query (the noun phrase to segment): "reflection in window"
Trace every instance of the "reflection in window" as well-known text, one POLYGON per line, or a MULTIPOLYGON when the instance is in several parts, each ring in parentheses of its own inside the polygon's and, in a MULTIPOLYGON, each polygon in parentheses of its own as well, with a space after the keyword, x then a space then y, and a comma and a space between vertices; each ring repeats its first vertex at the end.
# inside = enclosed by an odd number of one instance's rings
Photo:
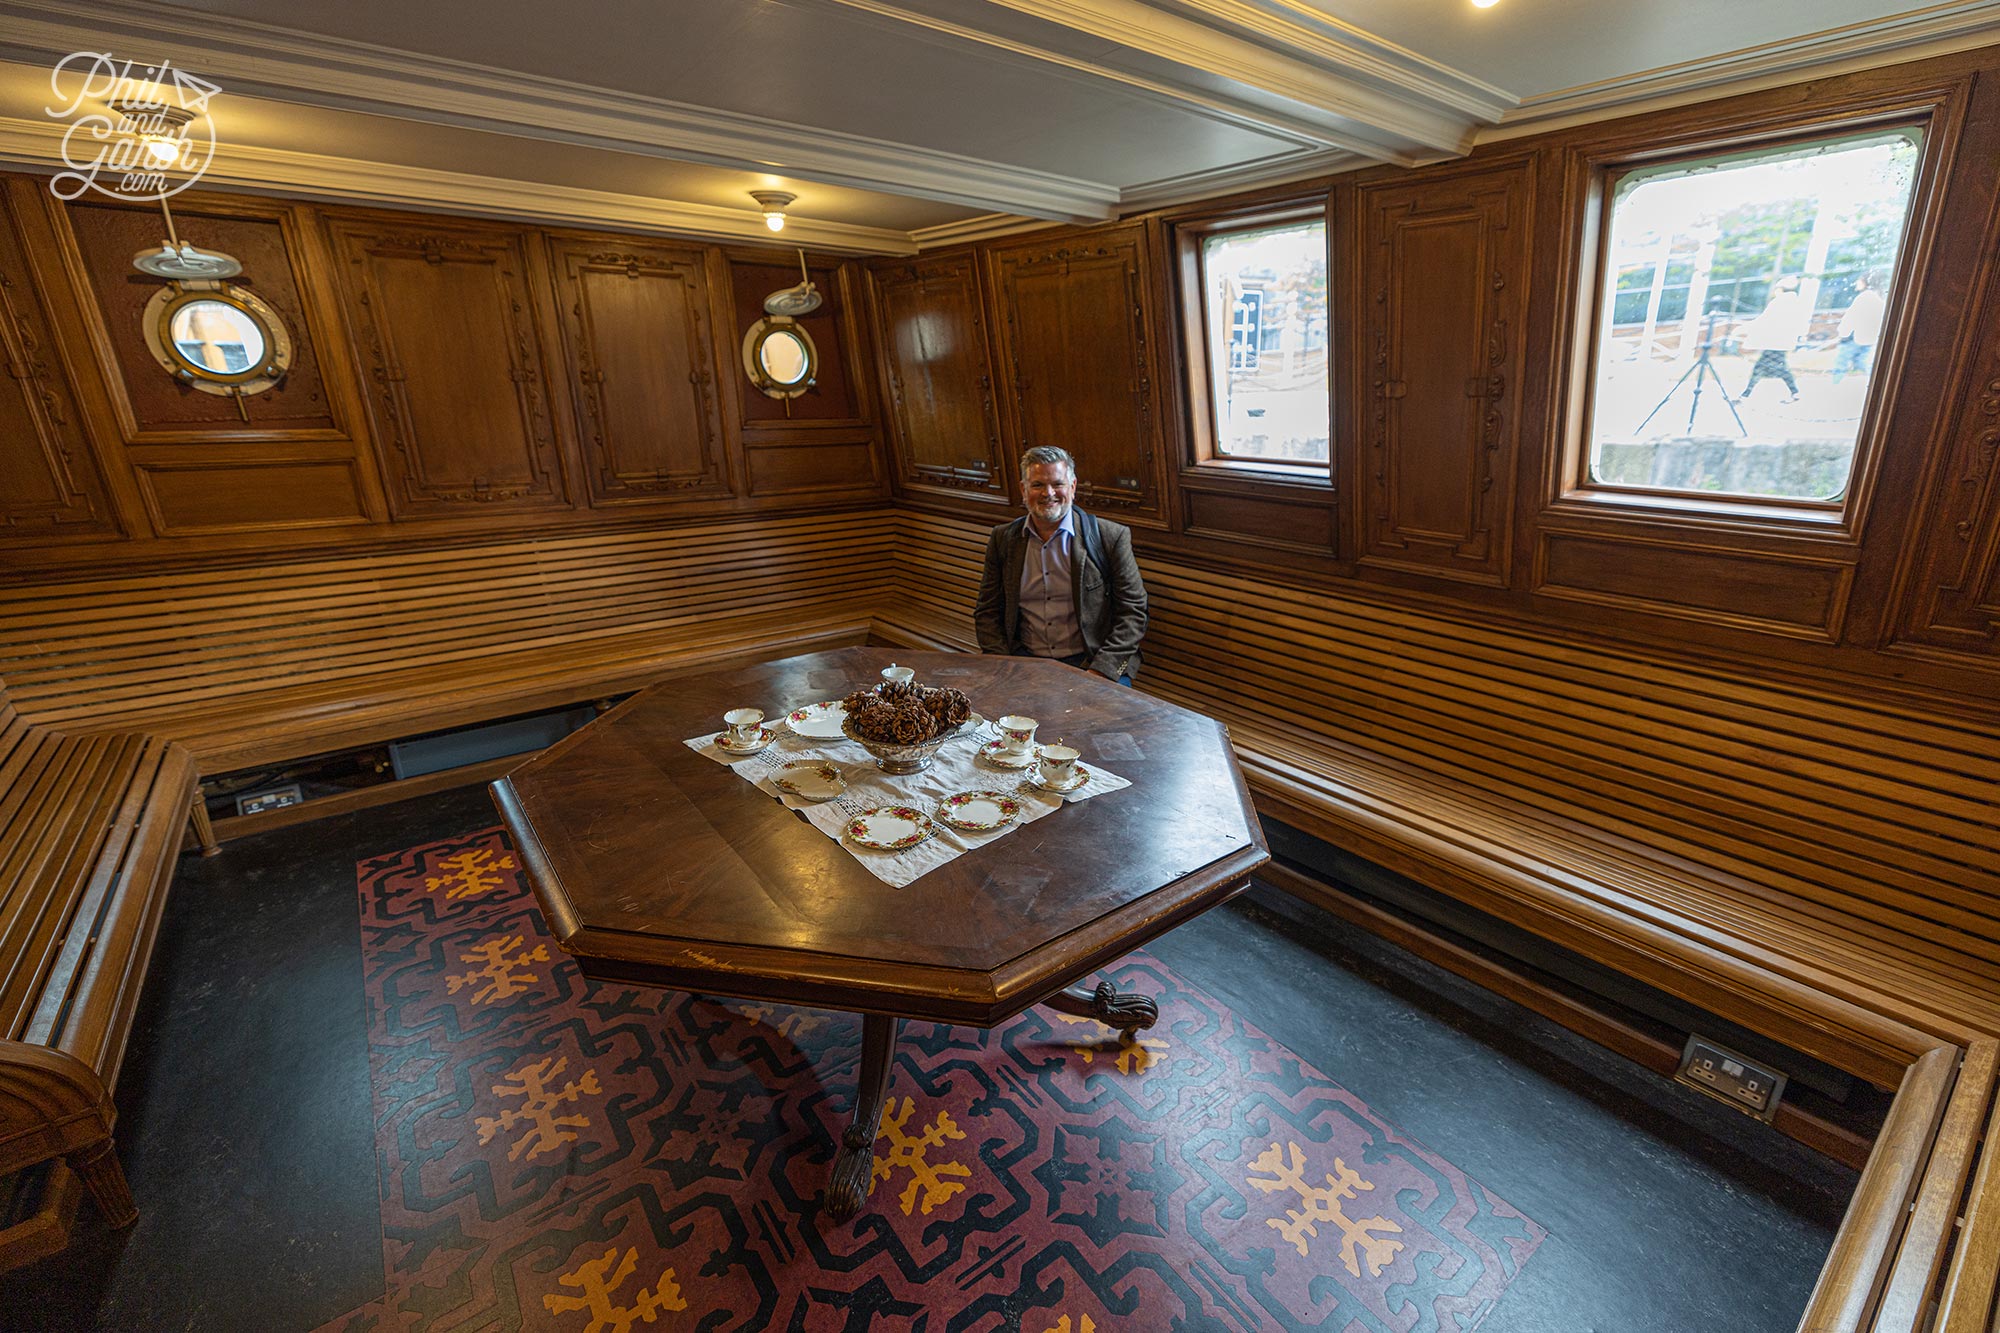
POLYGON ((1226 458, 1325 463, 1329 457, 1327 238, 1323 221, 1211 235, 1203 240, 1201 256, 1205 287, 1205 332, 1209 359, 1215 454, 1226 458))
POLYGON ((265 338, 255 321, 245 311, 219 300, 197 300, 181 306, 172 317, 170 335, 175 350, 193 366, 219 374, 232 374, 249 369, 265 356, 265 338))
POLYGON ((1913 188, 1920 143, 1917 131, 1894 131, 1644 168, 1620 176, 1613 192, 1596 350, 1589 461, 1590 479, 1600 485, 1771 499, 1836 502, 1847 488, 1913 188))
POLYGON ((778 385, 788 387, 798 384, 806 379, 811 367, 810 360, 804 344, 797 336, 785 330, 774 330, 761 341, 758 350, 758 359, 767 375, 778 385))

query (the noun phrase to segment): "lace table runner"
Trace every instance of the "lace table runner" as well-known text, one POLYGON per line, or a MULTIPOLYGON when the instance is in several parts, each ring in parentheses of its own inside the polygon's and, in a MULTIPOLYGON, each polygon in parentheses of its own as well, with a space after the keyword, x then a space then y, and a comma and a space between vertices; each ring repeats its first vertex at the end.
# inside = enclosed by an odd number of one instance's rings
POLYGON ((1062 806, 1133 785, 1094 762, 1082 765, 1090 781, 1065 795, 1042 790, 1029 779, 1034 770, 1006 770, 979 759, 979 745, 993 738, 992 731, 973 727, 944 743, 928 768, 911 775, 893 775, 882 771, 863 747, 846 739, 820 740, 798 736, 781 727, 767 748, 746 758, 733 755, 717 746, 721 732, 684 740, 690 749, 726 766, 770 796, 802 814, 809 823, 837 841, 878 878, 896 887, 906 885, 967 851, 1006 836, 1020 826, 1057 812, 1062 806), (933 817, 937 832, 919 845, 896 852, 876 851, 851 844, 841 836, 848 820, 874 807, 897 805, 914 807, 933 817), (1015 797, 1024 806, 1017 819, 990 833, 968 833, 952 828, 934 816, 942 798, 967 790, 991 790, 1015 797), (848 787, 839 797, 815 803, 779 790, 771 778, 783 765, 800 760, 825 760, 839 767, 848 787))

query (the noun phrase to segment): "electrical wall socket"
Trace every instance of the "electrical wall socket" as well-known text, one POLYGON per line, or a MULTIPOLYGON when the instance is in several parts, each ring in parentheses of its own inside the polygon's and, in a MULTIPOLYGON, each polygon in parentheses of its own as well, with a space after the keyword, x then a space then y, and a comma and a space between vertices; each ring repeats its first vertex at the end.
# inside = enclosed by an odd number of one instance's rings
POLYGON ((1690 1035, 1675 1077, 1680 1081, 1705 1092, 1767 1122, 1773 1119, 1787 1079, 1784 1074, 1760 1067, 1744 1056, 1698 1035, 1690 1035))

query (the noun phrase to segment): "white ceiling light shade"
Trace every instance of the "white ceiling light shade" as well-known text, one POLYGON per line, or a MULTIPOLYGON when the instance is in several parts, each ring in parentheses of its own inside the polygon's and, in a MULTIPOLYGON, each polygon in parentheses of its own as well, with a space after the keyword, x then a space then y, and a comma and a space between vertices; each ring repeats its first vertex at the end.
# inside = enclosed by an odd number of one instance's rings
POLYGON ((751 196, 763 211, 767 227, 773 232, 781 232, 785 224, 785 209, 796 200, 797 195, 782 191, 750 191, 751 196))
POLYGON ((1478 8, 1489 8, 1496 4, 1499 0, 1471 0, 1471 3, 1478 8))
POLYGON ((109 102, 109 106, 125 118, 126 128, 137 135, 152 165, 157 168, 171 167, 182 155, 184 127, 193 120, 193 113, 185 108, 154 102, 120 99, 109 102))

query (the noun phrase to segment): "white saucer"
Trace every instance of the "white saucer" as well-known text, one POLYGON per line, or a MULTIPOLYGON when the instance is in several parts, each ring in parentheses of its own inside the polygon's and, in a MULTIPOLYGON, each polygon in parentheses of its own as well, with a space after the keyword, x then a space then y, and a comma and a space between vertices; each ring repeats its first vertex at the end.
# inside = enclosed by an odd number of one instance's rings
POLYGON ((811 739, 834 740, 843 739, 842 723, 846 714, 843 703, 837 699, 805 706, 787 714, 784 721, 795 735, 811 739))
POLYGON ((1006 769, 1019 770, 1029 768, 1037 762, 1037 757, 1032 749, 1017 755, 1008 754, 1002 750, 1004 739, 989 742, 979 747, 979 756, 994 766, 1006 769))
POLYGON ((777 733, 770 726, 760 727, 759 738, 754 744, 747 746, 739 746, 731 744, 725 739, 726 733, 719 735, 715 742, 716 747, 728 754, 746 757, 760 752, 769 745, 777 733))
POLYGON ((1087 785, 1092 779, 1092 773, 1080 762, 1075 765, 1075 776, 1071 782, 1059 785, 1045 782, 1039 772, 1029 774, 1027 781, 1040 790, 1060 794, 1073 792, 1087 785))

